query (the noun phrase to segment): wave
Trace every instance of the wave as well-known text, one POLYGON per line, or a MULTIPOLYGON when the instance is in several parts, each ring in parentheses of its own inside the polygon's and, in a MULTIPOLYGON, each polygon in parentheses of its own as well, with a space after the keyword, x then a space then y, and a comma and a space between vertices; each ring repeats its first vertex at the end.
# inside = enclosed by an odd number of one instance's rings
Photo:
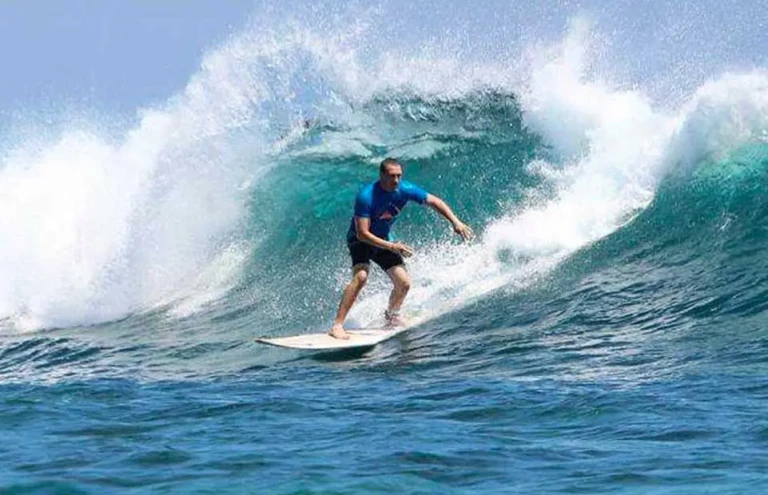
MULTIPOLYGON (((702 86, 688 102, 675 111, 660 108, 638 89, 619 89, 589 71, 590 26, 577 20, 555 48, 529 51, 514 65, 504 53, 499 62, 472 62, 422 51, 414 53, 384 52, 374 57, 360 49, 372 35, 368 27, 319 31, 290 24, 269 30, 245 29, 208 53, 185 89, 162 106, 141 111, 136 126, 115 137, 100 132, 98 122, 84 128, 73 125, 45 142, 20 137, 3 156, 0 177, 0 315, 8 329, 23 330, 96 324, 160 308, 172 319, 204 315, 211 320, 260 326, 274 333, 318 325, 331 315, 348 270, 342 239, 356 185, 375 177, 376 163, 389 154, 406 160, 408 177, 448 200, 481 234, 473 245, 454 244, 445 226, 415 207, 398 231, 422 252, 409 265, 418 286, 409 299, 412 309, 440 316, 500 288, 524 287, 549 273, 565 259, 618 230, 623 235, 647 221, 662 231, 669 223, 653 212, 677 193, 671 183, 696 184, 712 157, 725 156, 765 137, 765 73, 729 74, 702 86)), ((373 283, 352 315, 360 325, 378 318, 389 290, 383 280, 373 283)), ((686 204, 697 211, 696 199, 685 197, 686 204)))

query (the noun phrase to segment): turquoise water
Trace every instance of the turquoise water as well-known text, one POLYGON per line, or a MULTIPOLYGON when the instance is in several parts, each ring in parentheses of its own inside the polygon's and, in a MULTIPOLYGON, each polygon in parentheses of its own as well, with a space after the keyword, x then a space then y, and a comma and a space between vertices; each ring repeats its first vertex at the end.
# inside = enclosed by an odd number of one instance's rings
MULTIPOLYGON (((590 78, 567 48, 531 68, 528 83, 513 83, 477 69, 477 81, 433 77, 441 64, 412 68, 407 83, 377 86, 346 66, 327 64, 328 47, 303 40, 274 44, 236 37, 210 53, 209 62, 176 99, 141 116, 136 127, 117 140, 89 129, 67 129, 48 142, 10 146, 0 173, 2 235, 0 298, 0 490, 4 493, 761 493, 768 489, 766 453, 768 446, 767 314, 768 160, 768 79, 764 73, 726 74, 697 89, 680 109, 662 109, 645 98, 590 78), (411 204, 397 223, 397 236, 417 249, 408 266, 415 280, 407 311, 427 317, 426 322, 366 353, 307 354, 260 346, 251 341, 257 335, 282 336, 328 328, 350 270, 344 240, 356 188, 376 177, 378 162, 387 155, 403 159, 407 178, 446 200, 479 236, 463 245, 434 213, 411 204)), ((348 323, 360 327, 380 321, 389 289, 385 275, 375 270, 348 323)), ((562 44, 578 44, 578 28, 562 44)))

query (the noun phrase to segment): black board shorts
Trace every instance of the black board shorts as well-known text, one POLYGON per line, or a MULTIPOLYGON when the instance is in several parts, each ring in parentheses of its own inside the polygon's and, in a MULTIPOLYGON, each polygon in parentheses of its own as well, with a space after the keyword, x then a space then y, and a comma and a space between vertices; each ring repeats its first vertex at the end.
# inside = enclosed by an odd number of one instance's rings
POLYGON ((395 266, 404 265, 404 259, 400 254, 384 249, 375 247, 369 244, 359 241, 353 241, 348 243, 348 247, 352 260, 353 267, 358 264, 369 264, 371 260, 377 264, 385 271, 395 266))

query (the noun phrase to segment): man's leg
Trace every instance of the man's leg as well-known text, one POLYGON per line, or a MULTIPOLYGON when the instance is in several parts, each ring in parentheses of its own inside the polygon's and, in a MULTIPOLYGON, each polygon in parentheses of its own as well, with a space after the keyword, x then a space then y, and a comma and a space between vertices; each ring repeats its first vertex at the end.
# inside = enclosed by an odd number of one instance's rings
POLYGON ((389 323, 395 325, 403 325, 405 322, 399 315, 403 302, 411 286, 411 278, 403 265, 396 265, 386 271, 393 283, 393 289, 390 295, 389 304, 386 315, 389 323))
POLYGON ((341 303, 340 303, 334 323, 328 335, 341 339, 349 339, 349 334, 343 329, 343 323, 348 313, 353 305, 361 290, 367 282, 369 266, 368 264, 358 264, 353 267, 353 275, 352 280, 348 283, 343 292, 341 303))

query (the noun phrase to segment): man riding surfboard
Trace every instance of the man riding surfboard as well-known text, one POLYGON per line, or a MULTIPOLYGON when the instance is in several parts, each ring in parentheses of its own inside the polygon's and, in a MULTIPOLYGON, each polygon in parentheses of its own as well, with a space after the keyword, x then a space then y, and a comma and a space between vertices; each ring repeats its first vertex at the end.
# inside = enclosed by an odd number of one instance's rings
POLYGON ((347 243, 352 262, 353 279, 345 287, 334 323, 328 334, 335 338, 348 339, 349 335, 343 327, 343 322, 368 278, 371 260, 380 266, 392 280, 393 286, 385 316, 388 326, 401 326, 405 323, 400 314, 400 310, 411 285, 410 277, 405 268, 404 259, 413 255, 413 249, 404 243, 390 241, 390 229, 402 209, 409 200, 430 206, 451 223, 456 234, 469 241, 474 235, 470 227, 460 221, 444 201, 412 183, 403 180, 402 164, 392 158, 386 158, 380 165, 378 181, 363 186, 356 197, 353 217, 347 235, 347 243))

